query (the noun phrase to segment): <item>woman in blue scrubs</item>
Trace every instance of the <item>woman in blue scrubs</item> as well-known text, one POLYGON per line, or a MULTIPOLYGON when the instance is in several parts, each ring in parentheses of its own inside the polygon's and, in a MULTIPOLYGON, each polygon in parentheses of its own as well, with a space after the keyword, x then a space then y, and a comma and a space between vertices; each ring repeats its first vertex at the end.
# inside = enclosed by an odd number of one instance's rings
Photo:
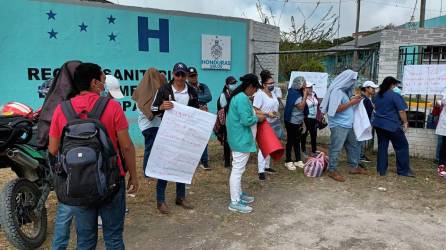
POLYGON ((388 166, 388 151, 389 141, 391 141, 396 155, 396 161, 397 173, 401 176, 414 177, 414 176, 410 168, 409 153, 409 145, 405 133, 408 128, 408 122, 406 112, 408 108, 402 96, 394 92, 393 90, 400 81, 390 76, 384 79, 380 87, 379 92, 374 101, 375 107, 375 114, 372 123, 377 133, 378 139, 378 148, 377 171, 382 176, 386 175, 386 173, 388 166))

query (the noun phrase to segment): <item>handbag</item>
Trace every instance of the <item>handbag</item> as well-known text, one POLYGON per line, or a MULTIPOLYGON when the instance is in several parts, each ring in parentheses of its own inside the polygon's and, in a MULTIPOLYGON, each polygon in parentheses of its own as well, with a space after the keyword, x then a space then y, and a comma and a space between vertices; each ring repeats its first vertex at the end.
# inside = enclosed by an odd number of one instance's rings
POLYGON ((328 157, 324 152, 320 152, 318 156, 314 157, 310 157, 307 161, 304 166, 304 175, 308 177, 321 177, 323 173, 327 169, 328 165, 328 157))

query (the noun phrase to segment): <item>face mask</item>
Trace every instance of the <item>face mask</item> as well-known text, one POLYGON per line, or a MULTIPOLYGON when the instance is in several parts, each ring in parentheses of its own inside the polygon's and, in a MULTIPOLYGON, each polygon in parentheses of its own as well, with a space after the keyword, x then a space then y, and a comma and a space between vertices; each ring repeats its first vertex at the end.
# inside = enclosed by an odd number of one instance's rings
POLYGON ((234 91, 237 87, 237 85, 235 84, 230 84, 229 86, 228 84, 228 88, 230 91, 234 91))
POLYGON ((270 92, 274 91, 275 87, 273 83, 272 85, 268 85, 267 88, 270 92))

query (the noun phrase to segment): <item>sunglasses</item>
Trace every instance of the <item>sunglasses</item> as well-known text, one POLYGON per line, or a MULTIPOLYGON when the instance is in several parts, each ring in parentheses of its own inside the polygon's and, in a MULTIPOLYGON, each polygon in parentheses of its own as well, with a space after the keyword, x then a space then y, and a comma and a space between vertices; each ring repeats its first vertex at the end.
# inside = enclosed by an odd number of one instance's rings
POLYGON ((186 77, 186 74, 183 72, 176 72, 174 75, 177 77, 186 77))

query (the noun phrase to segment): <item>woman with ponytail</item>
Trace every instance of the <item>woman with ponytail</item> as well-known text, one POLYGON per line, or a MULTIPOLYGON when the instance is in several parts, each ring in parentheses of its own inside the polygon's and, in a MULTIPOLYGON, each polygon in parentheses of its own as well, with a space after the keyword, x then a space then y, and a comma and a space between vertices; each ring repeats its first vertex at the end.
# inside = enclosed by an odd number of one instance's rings
POLYGON ((253 74, 248 74, 240 78, 241 84, 232 93, 227 105, 229 106, 226 122, 228 143, 231 149, 233 158, 232 167, 229 183, 231 200, 229 206, 229 210, 244 213, 250 213, 253 209, 247 205, 254 201, 254 197, 248 195, 242 191, 241 184, 241 179, 249 159, 249 154, 257 151, 255 139, 255 135, 252 130, 252 126, 256 126, 257 122, 261 122, 266 118, 263 114, 255 112, 249 98, 261 87, 257 76, 253 74))

